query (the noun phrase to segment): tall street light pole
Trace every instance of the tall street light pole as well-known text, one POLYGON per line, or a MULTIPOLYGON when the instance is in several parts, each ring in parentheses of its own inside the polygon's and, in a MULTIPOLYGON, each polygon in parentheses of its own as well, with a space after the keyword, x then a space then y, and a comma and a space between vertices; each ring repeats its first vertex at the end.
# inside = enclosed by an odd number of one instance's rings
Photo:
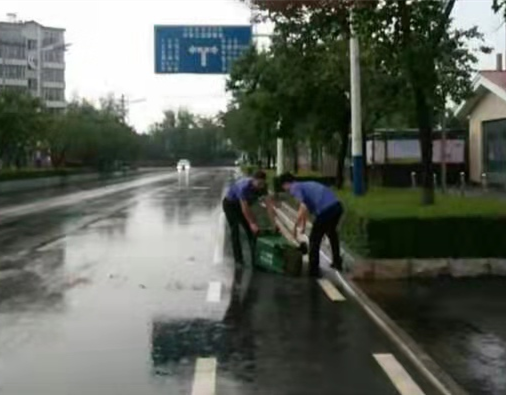
MULTIPOLYGON (((279 177, 284 171, 284 155, 283 138, 279 137, 279 135, 278 134, 277 141, 277 153, 276 160, 277 158, 276 169, 276 173, 279 177)), ((280 133, 281 125, 282 120, 279 120, 277 124, 277 132, 280 133)))
POLYGON ((350 12, 350 49, 351 91, 352 143, 353 181, 353 193, 358 196, 363 195, 365 191, 364 184, 364 170, 362 136, 362 116, 361 83, 360 56, 359 41, 353 26, 353 7, 350 12))
POLYGON ((441 188, 443 193, 447 193, 447 160, 446 156, 447 138, 446 113, 446 96, 444 93, 443 98, 443 108, 441 124, 441 139, 440 146, 441 158, 440 156, 441 164, 441 188))

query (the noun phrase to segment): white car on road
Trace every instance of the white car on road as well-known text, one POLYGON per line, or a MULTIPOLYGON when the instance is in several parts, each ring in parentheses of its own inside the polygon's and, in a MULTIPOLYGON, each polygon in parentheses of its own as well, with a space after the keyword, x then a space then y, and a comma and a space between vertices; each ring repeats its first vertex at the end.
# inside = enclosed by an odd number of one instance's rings
POLYGON ((178 161, 177 166, 177 171, 180 172, 184 170, 186 171, 190 169, 191 167, 190 163, 189 161, 185 159, 182 159, 178 161))

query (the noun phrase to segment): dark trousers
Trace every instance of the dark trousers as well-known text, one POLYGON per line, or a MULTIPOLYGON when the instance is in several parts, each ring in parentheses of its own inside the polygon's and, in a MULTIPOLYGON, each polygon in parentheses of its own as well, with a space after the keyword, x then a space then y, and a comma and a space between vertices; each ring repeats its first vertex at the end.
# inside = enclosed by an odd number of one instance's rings
POLYGON ((253 258, 254 250, 254 236, 248 222, 243 213, 239 202, 231 201, 224 199, 223 202, 223 210, 230 228, 232 245, 235 262, 243 264, 244 263, 240 239, 240 227, 242 227, 246 233, 253 258))
POLYGON ((310 249, 309 253, 310 269, 310 274, 318 274, 319 268, 320 249, 323 237, 327 235, 329 239, 332 251, 333 259, 333 266, 339 270, 341 270, 342 262, 340 254, 340 242, 337 228, 343 212, 342 204, 338 203, 327 209, 317 216, 314 222, 310 236, 310 249))

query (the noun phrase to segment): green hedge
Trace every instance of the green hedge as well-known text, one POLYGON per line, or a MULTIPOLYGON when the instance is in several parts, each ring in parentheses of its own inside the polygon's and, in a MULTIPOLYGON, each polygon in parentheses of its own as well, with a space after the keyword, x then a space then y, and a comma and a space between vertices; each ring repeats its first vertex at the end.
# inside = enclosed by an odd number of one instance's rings
POLYGON ((365 257, 380 258, 472 258, 506 257, 506 202, 497 200, 451 196, 438 196, 436 206, 424 207, 419 204, 419 194, 415 191, 383 190, 373 190, 368 196, 361 198, 352 197, 349 193, 341 194, 346 213, 341 228, 342 237, 347 246, 356 253, 365 257))
POLYGON ((242 173, 246 176, 250 176, 254 174, 259 168, 258 166, 252 165, 242 165, 241 168, 242 173))
POLYGON ((21 170, 0 170, 0 182, 4 181, 8 181, 23 180, 44 178, 60 176, 66 176, 71 175, 88 173, 89 171, 78 169, 23 169, 21 170))

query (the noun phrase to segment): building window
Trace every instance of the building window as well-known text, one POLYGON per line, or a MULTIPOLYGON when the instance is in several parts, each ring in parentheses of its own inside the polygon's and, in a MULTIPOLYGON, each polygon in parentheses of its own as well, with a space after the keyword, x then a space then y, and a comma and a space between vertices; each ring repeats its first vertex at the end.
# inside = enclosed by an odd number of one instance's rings
POLYGON ((32 91, 36 92, 38 84, 37 83, 37 79, 31 78, 29 79, 28 80, 28 87, 30 91, 32 91))
POLYGON ((25 66, 13 65, 0 65, 0 79, 5 79, 24 80, 25 78, 26 72, 26 68, 25 66))
POLYGON ((27 45, 29 50, 33 50, 37 49, 37 40, 28 40, 27 45))
POLYGON ((53 30, 46 30, 45 32, 44 30, 43 42, 42 46, 45 47, 50 45, 59 43, 63 43, 63 34, 61 31, 53 30))
POLYGON ((26 57, 26 49, 24 45, 18 44, 13 44, 7 43, 9 44, 0 44, 0 58, 11 59, 25 59, 26 57))
POLYGON ((28 92, 26 87, 20 86, 1 86, 0 84, 0 91, 7 91, 21 93, 26 93, 28 92))
POLYGON ((49 88, 45 88, 43 91, 43 99, 47 101, 56 101, 60 102, 64 101, 64 91, 63 89, 49 88))
POLYGON ((48 50, 43 52, 44 61, 48 63, 63 63, 64 61, 64 51, 61 49, 55 49, 53 50, 48 50))
POLYGON ((43 69, 43 73, 42 75, 43 81, 52 82, 64 82, 64 70, 58 69, 43 69))

